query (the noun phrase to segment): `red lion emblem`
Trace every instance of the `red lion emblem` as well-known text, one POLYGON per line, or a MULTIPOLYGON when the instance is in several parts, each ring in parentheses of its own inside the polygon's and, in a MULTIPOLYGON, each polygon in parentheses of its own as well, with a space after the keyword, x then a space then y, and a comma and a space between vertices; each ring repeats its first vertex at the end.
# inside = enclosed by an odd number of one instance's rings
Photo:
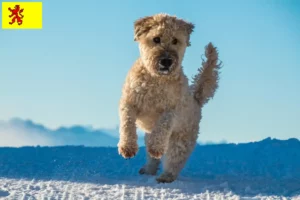
POLYGON ((8 8, 9 11, 11 11, 11 15, 8 16, 13 19, 11 20, 13 21, 9 22, 10 25, 11 23, 11 25, 15 23, 16 19, 19 26, 20 25, 21 25, 23 21, 22 18, 25 17, 21 14, 24 10, 25 9, 20 9, 20 5, 15 5, 14 9, 8 8))

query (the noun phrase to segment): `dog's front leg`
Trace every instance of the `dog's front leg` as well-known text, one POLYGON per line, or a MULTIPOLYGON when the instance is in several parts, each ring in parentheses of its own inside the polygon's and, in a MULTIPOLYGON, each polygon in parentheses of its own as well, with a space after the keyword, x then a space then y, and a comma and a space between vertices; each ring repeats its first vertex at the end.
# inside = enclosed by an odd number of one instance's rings
POLYGON ((118 149, 119 153, 120 154, 125 158, 130 158, 135 156, 138 150, 137 138, 136 129, 136 109, 132 106, 124 104, 126 105, 120 105, 119 115, 120 113, 120 137, 118 145, 118 149))
POLYGON ((167 147, 169 138, 171 134, 172 130, 172 125, 174 116, 173 112, 169 111, 162 114, 158 121, 157 121, 156 125, 151 133, 149 134, 146 146, 147 146, 147 151, 149 152, 150 156, 157 159, 161 158, 165 151, 167 147))

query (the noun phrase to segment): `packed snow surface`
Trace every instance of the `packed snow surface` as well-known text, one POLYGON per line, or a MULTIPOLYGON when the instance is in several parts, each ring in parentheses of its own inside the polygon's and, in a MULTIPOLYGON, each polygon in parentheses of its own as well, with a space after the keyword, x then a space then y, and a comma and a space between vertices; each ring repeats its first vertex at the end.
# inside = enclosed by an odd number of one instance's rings
POLYGON ((118 155, 117 148, 101 147, 68 146, 54 147, 42 147, 0 148, 0 199, 125 199, 217 199, 300 199, 300 141, 296 139, 282 140, 268 138, 262 141, 242 144, 225 144, 197 146, 178 179, 170 184, 158 184, 152 176, 139 175, 138 171, 145 161, 145 148, 141 148, 135 158, 127 160, 118 155))

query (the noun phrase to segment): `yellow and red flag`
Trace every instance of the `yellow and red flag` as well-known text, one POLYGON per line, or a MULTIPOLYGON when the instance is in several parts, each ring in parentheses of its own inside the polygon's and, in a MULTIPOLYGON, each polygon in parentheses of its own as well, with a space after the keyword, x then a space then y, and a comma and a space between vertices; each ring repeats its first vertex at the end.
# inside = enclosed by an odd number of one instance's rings
POLYGON ((2 29, 42 29, 42 2, 2 2, 2 29))

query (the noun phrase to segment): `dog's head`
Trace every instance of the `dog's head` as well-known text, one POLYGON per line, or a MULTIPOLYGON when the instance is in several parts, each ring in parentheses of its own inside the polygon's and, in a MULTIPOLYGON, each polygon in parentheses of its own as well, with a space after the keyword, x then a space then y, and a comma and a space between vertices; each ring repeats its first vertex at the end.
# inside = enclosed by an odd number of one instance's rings
POLYGON ((134 23, 134 40, 139 42, 139 47, 142 61, 149 72, 153 74, 164 75, 170 75, 175 74, 180 71, 181 65, 184 55, 186 47, 190 45, 190 35, 193 31, 194 25, 181 19, 165 14, 158 14, 156 15, 150 16, 139 19, 134 23))

